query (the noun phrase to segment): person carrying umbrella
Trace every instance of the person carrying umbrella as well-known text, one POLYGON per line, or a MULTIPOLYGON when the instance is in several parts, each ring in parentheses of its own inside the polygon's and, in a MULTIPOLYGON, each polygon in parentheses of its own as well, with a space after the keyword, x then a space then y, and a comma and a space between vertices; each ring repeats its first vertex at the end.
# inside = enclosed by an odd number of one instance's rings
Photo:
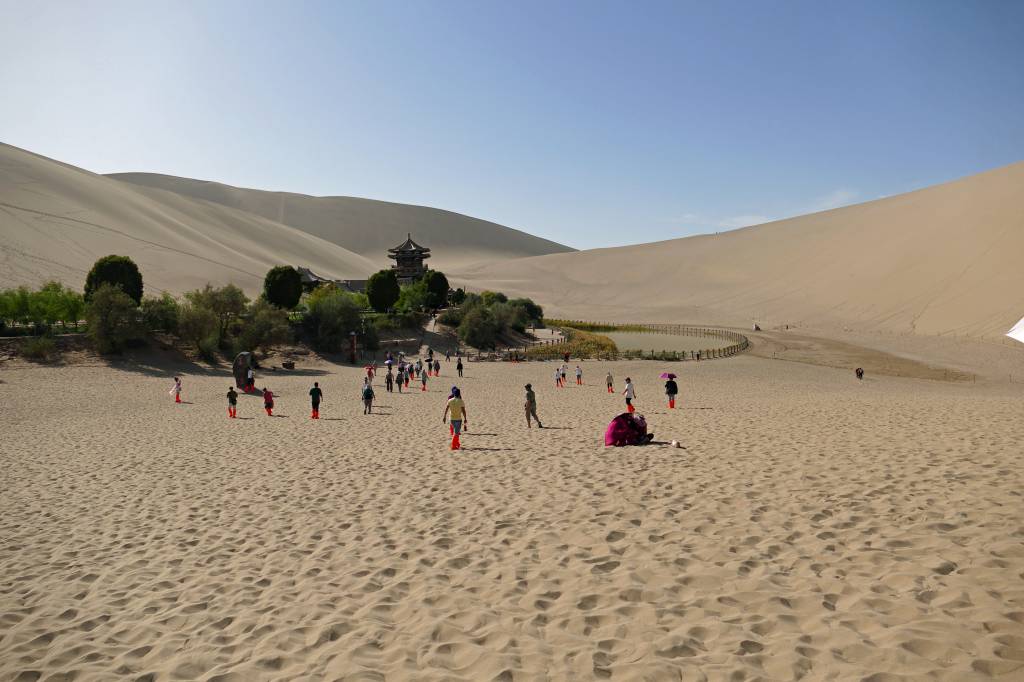
POLYGON ((665 386, 665 392, 668 398, 668 405, 669 409, 674 409, 676 396, 678 393, 678 386, 675 380, 676 376, 674 373, 661 373, 660 378, 666 379, 665 386))

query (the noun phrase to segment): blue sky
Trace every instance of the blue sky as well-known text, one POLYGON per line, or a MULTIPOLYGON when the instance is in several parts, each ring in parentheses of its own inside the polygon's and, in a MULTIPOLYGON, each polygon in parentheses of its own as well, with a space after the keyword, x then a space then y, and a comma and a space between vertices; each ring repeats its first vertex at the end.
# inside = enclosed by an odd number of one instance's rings
POLYGON ((720 230, 900 193, 1024 159, 1024 2, 969 0, 961 2, 495 2, 241 2, 186 0, 167 2, 62 2, 0 0, 0 140, 98 172, 148 171, 222 181, 234 185, 326 195, 352 195, 441 207, 498 222, 581 248, 651 241, 720 230))

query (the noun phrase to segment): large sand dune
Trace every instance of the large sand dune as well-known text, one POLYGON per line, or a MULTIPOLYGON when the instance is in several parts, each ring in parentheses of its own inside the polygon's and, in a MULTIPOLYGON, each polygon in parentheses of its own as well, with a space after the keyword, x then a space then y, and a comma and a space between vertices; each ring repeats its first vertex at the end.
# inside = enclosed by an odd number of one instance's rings
POLYGON ((474 263, 572 251, 569 247, 494 223, 440 209, 344 196, 318 197, 292 193, 239 188, 219 183, 150 173, 124 173, 108 176, 131 184, 162 189, 240 209, 305 231, 376 261, 385 258, 386 250, 404 241, 410 232, 417 242, 432 248, 431 266, 442 270, 474 263))
POLYGON ((383 265, 297 229, 229 207, 185 197, 157 189, 130 185, 9 146, 0 146, 0 286, 35 284, 54 277, 74 286, 80 285, 95 259, 111 253, 130 255, 142 270, 147 290, 185 291, 205 284, 234 282, 252 293, 259 289, 267 269, 279 264, 305 265, 326 276, 342 278, 363 278, 383 265))
POLYGON ((746 325, 755 319, 764 325, 794 325, 937 334, 949 333, 988 336, 1002 334, 1024 314, 1024 162, 956 181, 885 199, 725 233, 648 244, 522 259, 464 271, 459 279, 479 288, 492 288, 534 296, 551 312, 586 319, 621 319, 675 322, 713 322, 746 325))

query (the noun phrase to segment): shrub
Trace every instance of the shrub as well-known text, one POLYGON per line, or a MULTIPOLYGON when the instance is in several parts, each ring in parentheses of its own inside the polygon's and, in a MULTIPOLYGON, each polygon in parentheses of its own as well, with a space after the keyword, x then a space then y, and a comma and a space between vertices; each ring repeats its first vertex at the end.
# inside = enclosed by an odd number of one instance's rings
POLYGON ((458 327, 461 323, 464 316, 464 311, 460 308, 449 308, 438 316, 438 322, 445 325, 453 327, 458 327))
POLYGON ((366 350, 375 351, 380 348, 379 336, 374 322, 370 320, 363 321, 364 327, 363 331, 360 337, 361 344, 366 350))
POLYGON ((88 322, 88 332, 99 353, 112 353, 121 351, 128 342, 142 337, 142 330, 138 320, 138 311, 135 301, 118 286, 108 283, 103 283, 93 291, 86 309, 86 318, 88 322))
POLYGON ((45 360, 55 353, 56 347, 54 340, 46 336, 28 338, 22 343, 20 348, 22 356, 32 359, 41 360, 45 360))
POLYGON ((421 280, 414 283, 401 287, 399 298, 394 308, 400 312, 420 312, 426 308, 428 304, 428 293, 424 281, 421 280))
POLYGON ((246 318, 243 322, 238 336, 235 341, 235 348, 236 352, 248 351, 260 349, 266 351, 273 345, 288 342, 291 338, 291 332, 287 312, 263 300, 258 300, 251 305, 246 318))
POLYGON ((378 312, 385 312, 393 308, 398 301, 401 291, 395 270, 388 269, 379 271, 370 276, 367 282, 366 291, 369 305, 378 312))
POLYGON ((171 333, 176 333, 178 328, 179 304, 171 295, 165 292, 161 297, 147 297, 143 299, 141 307, 143 323, 147 330, 159 330, 171 333))
POLYGON ((565 329, 567 341, 559 344, 533 346, 527 349, 527 357, 531 359, 560 359, 567 352, 574 357, 587 357, 591 358, 615 355, 618 351, 615 342, 608 337, 576 329, 565 329))
POLYGON ((267 301, 276 307, 288 310, 292 309, 298 304, 303 292, 301 276, 297 270, 290 266, 277 266, 268 271, 264 280, 263 294, 267 301))
POLYGON ((509 301, 507 297, 504 293, 489 291, 483 291, 480 295, 480 299, 483 304, 487 306, 491 306, 495 303, 505 303, 509 301))
POLYGON ((213 363, 217 361, 217 352, 219 348, 218 338, 214 335, 211 335, 199 341, 197 345, 197 349, 201 357, 207 361, 213 363))
POLYGON ((452 293, 451 298, 451 303, 455 305, 461 305, 466 299, 467 294, 463 288, 458 288, 452 293))
POLYGON ((198 350, 202 351, 201 345, 205 341, 213 339, 215 346, 220 339, 218 335, 219 321, 216 314, 212 310, 189 303, 179 307, 178 315, 178 334, 180 338, 190 343, 198 350))
POLYGON ((426 289, 426 304, 433 309, 444 307, 447 302, 449 287, 449 283, 446 277, 442 272, 435 270, 428 270, 422 280, 426 289))
POLYGON ((508 301, 510 305, 522 308, 525 313, 527 321, 536 324, 543 322, 543 308, 538 304, 529 298, 518 298, 508 301))
POLYGON ((490 309, 482 306, 476 306, 467 311, 458 329, 458 336, 462 342, 477 348, 493 348, 495 344, 500 329, 490 309))
POLYGON ((320 350, 337 352, 343 348, 351 332, 360 330, 360 307, 355 297, 334 287, 322 287, 312 293, 307 300, 308 312, 304 320, 304 325, 314 347, 320 350))
POLYGON ((109 255, 97 260, 88 274, 86 280, 84 293, 86 301, 90 300, 93 294, 105 283, 121 288, 123 292, 133 299, 137 306, 141 303, 143 291, 143 280, 138 268, 134 262, 126 256, 109 255))
POLYGON ((245 311, 249 301, 243 291, 232 283, 218 289, 213 288, 209 283, 202 289, 186 293, 185 297, 193 306, 206 309, 214 313, 218 321, 217 340, 222 341, 226 339, 228 327, 245 311))

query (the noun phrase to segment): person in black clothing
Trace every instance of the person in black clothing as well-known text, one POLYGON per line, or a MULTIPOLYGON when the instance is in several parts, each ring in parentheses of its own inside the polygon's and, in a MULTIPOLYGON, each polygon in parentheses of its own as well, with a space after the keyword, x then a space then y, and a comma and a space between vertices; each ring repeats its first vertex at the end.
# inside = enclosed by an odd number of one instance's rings
POLYGON ((456 370, 457 368, 458 375, 459 377, 463 377, 463 365, 461 357, 459 357, 457 363, 456 370))
POLYGON ((393 392, 394 380, 394 376, 389 365, 385 378, 386 392, 393 392))
POLYGON ((311 398, 312 410, 311 419, 319 419, 319 406, 322 399, 322 391, 319 387, 318 382, 314 382, 314 387, 308 392, 311 398))
POLYGON ((675 400, 678 393, 678 385, 674 379, 670 378, 665 383, 665 391, 668 398, 668 406, 671 410, 675 408, 675 400))
POLYGON ((229 386, 229 390, 226 395, 229 404, 228 413, 229 418, 237 418, 237 403, 238 395, 233 386, 229 386))

